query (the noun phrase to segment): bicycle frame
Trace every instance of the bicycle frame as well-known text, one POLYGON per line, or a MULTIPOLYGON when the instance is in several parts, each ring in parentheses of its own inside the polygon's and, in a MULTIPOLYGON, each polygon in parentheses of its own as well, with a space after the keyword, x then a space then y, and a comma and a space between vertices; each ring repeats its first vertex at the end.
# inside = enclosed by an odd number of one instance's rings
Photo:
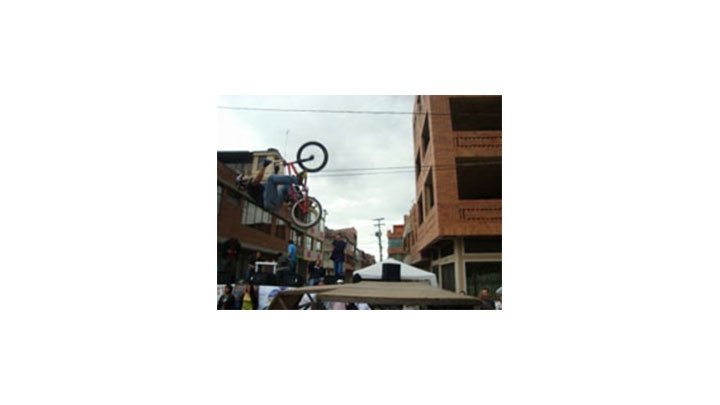
MULTIPOLYGON (((293 203, 297 202, 298 200, 302 199, 303 201, 300 206, 303 213, 307 215, 308 209, 308 200, 309 190, 307 186, 307 176, 299 186, 300 186, 303 195, 299 196, 294 187, 289 187, 290 197, 293 203)), ((284 163, 286 164, 288 175, 294 175, 297 177, 299 174, 295 166, 296 162, 297 163, 301 161, 293 161, 289 162, 284 163)), ((304 159, 303 158, 302 162, 310 161, 315 158, 311 156, 310 158, 304 159)))

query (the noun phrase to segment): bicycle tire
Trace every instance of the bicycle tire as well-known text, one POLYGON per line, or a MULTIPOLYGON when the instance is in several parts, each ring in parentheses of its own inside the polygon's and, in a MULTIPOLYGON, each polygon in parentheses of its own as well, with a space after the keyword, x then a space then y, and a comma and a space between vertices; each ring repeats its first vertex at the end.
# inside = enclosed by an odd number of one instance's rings
POLYGON ((308 218, 302 211, 301 204, 305 201, 302 199, 296 201, 291 208, 291 219, 294 224, 302 228, 310 228, 316 225, 322 217, 322 207, 318 200, 313 197, 307 197, 308 201, 308 205, 312 207, 312 210, 317 212, 316 216, 308 218))
POLYGON ((327 163, 328 159, 328 154, 327 150, 324 145, 316 141, 305 142, 298 150, 297 155, 297 161, 300 167, 309 172, 317 172, 323 169, 327 163), (309 146, 316 146, 320 148, 322 155, 321 159, 317 159, 317 158, 310 162, 318 161, 322 162, 318 165, 308 165, 309 162, 302 163, 303 157, 303 153, 309 146))

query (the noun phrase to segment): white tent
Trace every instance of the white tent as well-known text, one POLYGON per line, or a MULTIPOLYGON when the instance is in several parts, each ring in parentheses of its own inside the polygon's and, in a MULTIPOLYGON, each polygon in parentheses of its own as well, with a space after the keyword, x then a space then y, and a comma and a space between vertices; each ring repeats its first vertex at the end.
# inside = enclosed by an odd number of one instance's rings
POLYGON ((435 274, 409 265, 391 258, 389 258, 384 261, 359 270, 354 271, 352 275, 359 274, 363 280, 382 280, 382 267, 383 263, 389 263, 398 264, 401 266, 400 275, 401 281, 428 281, 432 287, 438 287, 436 275, 435 274))

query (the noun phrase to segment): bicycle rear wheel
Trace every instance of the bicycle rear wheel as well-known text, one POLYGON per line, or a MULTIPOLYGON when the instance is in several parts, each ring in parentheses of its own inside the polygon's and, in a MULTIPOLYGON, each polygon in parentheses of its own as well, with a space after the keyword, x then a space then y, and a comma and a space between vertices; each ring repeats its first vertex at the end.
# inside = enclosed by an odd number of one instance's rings
POLYGON ((326 148, 320 142, 312 141, 304 144, 300 147, 297 153, 297 161, 300 166, 308 172, 317 172, 323 169, 327 163, 328 159, 328 154, 326 148), (310 159, 312 160, 305 160, 310 159))
POLYGON ((304 206, 306 200, 300 199, 294 203, 291 209, 291 218, 294 224, 302 228, 308 228, 312 227, 318 223, 322 217, 322 208, 320 203, 313 197, 307 197, 307 207, 304 206))

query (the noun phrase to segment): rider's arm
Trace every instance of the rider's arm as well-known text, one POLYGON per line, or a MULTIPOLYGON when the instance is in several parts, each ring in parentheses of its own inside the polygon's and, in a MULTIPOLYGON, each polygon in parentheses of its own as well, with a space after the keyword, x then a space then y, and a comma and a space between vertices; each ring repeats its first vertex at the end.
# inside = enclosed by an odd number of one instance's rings
POLYGON ((253 179, 251 183, 253 185, 258 185, 262 180, 264 176, 267 165, 268 167, 271 163, 270 159, 265 159, 261 168, 253 179))

